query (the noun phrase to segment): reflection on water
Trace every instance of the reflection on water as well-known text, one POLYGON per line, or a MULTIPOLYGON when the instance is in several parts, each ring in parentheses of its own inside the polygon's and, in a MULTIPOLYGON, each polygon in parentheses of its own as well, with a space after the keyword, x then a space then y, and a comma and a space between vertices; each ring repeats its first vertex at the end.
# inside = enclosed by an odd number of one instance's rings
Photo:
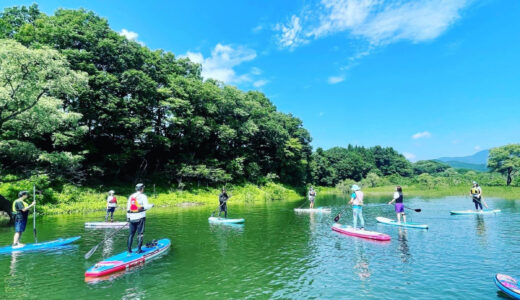
POLYGON ((486 230, 485 217, 482 215, 476 215, 476 224, 475 229, 476 227, 476 233, 480 238, 480 242, 483 246, 487 246, 487 237, 486 230))
POLYGON ((403 263, 408 263, 411 256, 410 251, 408 246, 407 229, 406 229, 399 227, 398 230, 398 236, 399 246, 398 248, 401 254, 400 256, 403 263))
MULTIPOLYGON (((103 251, 98 251, 87 261, 82 256, 113 231, 85 231, 84 223, 98 217, 93 215, 77 215, 42 218, 38 232, 40 240, 50 240, 60 237, 83 235, 74 249, 55 249, 51 252, 23 253, 0 256, 0 270, 4 270, 4 278, 0 284, 0 298, 17 299, 37 296, 42 299, 66 298, 72 296, 83 299, 166 299, 174 297, 184 299, 241 299, 245 298, 322 299, 460 299, 463 290, 465 299, 486 299, 497 297, 492 275, 498 272, 519 276, 520 235, 516 232, 520 225, 519 205, 512 201, 486 199, 491 207, 502 209, 503 214, 451 217, 448 211, 469 209, 467 201, 460 197, 432 199, 407 198, 408 206, 422 208, 421 214, 413 214, 416 222, 431 225, 429 230, 408 229, 377 224, 375 218, 379 216, 394 218, 396 213, 388 205, 376 206, 388 200, 367 197, 367 205, 363 211, 367 229, 389 234, 393 240, 386 242, 377 242, 344 235, 331 230, 332 218, 345 209, 346 198, 324 196, 317 199, 320 206, 332 207, 331 214, 297 214, 292 210, 301 203, 280 201, 234 206, 233 211, 247 219, 246 225, 233 225, 209 224, 207 219, 212 209, 208 207, 184 209, 158 209, 147 214, 146 240, 171 238, 173 247, 168 254, 145 266, 130 270, 98 284, 85 284, 84 271, 105 257, 120 253, 126 249, 127 232, 122 231, 102 243, 103 251)), ((0 229, 0 245, 12 243, 11 231, 0 229)), ((341 222, 351 224, 351 208, 342 214, 341 222)))
POLYGON ((360 279, 365 280, 371 277, 371 272, 369 266, 369 261, 367 256, 365 252, 365 244, 362 242, 355 242, 354 252, 354 256, 355 264, 353 268, 355 273, 357 274, 360 279))

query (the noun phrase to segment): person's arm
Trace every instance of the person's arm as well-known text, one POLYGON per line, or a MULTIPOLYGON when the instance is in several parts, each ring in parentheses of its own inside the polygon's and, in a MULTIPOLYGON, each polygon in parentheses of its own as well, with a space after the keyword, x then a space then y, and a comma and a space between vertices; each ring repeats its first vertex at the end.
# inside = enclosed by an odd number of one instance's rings
POLYGON ((127 203, 127 212, 130 212, 130 200, 132 196, 131 194, 128 198, 127 203))
MULTIPOLYGON (((28 207, 24 208, 22 207, 20 210, 24 212, 26 212, 30 210, 35 204, 35 201, 33 201, 28 207)), ((18 204, 17 202, 17 206, 19 204, 23 206, 23 204, 19 202, 18 204)))
POLYGON ((143 206, 144 210, 146 210, 150 209, 154 206, 153 204, 149 204, 148 201, 148 200, 147 196, 143 194, 142 196, 143 198, 143 206))

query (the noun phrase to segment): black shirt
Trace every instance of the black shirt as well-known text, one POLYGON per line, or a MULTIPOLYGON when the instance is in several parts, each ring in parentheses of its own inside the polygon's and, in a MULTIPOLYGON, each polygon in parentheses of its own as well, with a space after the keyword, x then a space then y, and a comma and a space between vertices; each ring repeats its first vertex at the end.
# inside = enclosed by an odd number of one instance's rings
POLYGON ((219 201, 222 202, 228 202, 226 201, 230 198, 229 197, 226 192, 222 192, 219 196, 219 201))

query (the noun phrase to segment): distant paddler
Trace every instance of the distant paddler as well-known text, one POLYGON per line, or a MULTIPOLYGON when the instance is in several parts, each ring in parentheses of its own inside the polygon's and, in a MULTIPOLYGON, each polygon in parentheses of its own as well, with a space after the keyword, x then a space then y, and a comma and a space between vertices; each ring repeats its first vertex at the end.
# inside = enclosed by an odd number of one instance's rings
POLYGON ((470 196, 471 196, 475 206, 476 211, 478 212, 480 207, 480 211, 483 211, 482 202, 486 208, 489 208, 487 204, 482 197, 482 190, 481 188, 476 181, 473 181, 473 185, 470 191, 470 196))
POLYGON ((14 217, 15 221, 14 225, 15 229, 15 234, 13 240, 13 248, 20 248, 26 245, 20 243, 21 236, 25 230, 27 222, 29 212, 32 207, 34 207, 36 202, 34 201, 29 206, 25 201, 29 194, 27 191, 20 191, 18 194, 18 199, 15 200, 12 205, 12 210, 14 217))
POLYGON ((396 190, 394 193, 393 198, 388 204, 390 205, 395 202, 395 211, 397 215, 398 224, 399 223, 401 223, 401 215, 402 215, 404 223, 406 223, 406 217, 404 209, 403 197, 402 188, 401 186, 396 186, 396 190))
POLYGON ((128 198, 127 209, 127 216, 129 224, 129 233, 127 245, 128 249, 128 253, 132 253, 132 245, 134 237, 137 231, 138 239, 138 249, 137 253, 141 253, 144 251, 141 250, 143 242, 145 226, 146 216, 146 210, 147 210, 153 207, 153 204, 149 204, 147 197, 144 193, 144 184, 140 183, 136 185, 136 192, 128 198))
POLYGON ((219 195, 219 211, 218 215, 220 218, 221 212, 224 212, 224 218, 227 218, 227 201, 230 197, 227 192, 225 188, 226 187, 223 187, 220 194, 219 195))
POLYGON ((108 192, 107 203, 106 214, 105 218, 105 222, 109 221, 108 220, 109 214, 110 216, 110 222, 113 222, 113 216, 114 212, 117 207, 117 199, 115 196, 115 191, 111 190, 108 192))
POLYGON ((315 199, 316 195, 316 191, 314 190, 312 186, 311 186, 308 193, 308 197, 310 204, 310 206, 311 210, 314 206, 315 199))

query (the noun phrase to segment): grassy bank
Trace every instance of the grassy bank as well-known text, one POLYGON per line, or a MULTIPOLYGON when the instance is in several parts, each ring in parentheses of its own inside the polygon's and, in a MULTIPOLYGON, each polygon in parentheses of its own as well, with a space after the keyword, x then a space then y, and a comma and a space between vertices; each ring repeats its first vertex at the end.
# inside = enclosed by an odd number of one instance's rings
MULTIPOLYGON (((464 196, 469 195, 469 191, 471 187, 465 185, 453 186, 444 186, 437 188, 430 188, 418 185, 408 185, 410 186, 403 185, 403 191, 404 195, 409 196, 432 197, 459 196, 464 196)), ((512 200, 520 199, 520 187, 504 186, 483 186, 482 188, 484 197, 494 197, 512 200)), ((385 196, 392 197, 395 187, 396 186, 380 186, 378 187, 362 188, 366 195, 373 196, 385 196)), ((341 190, 334 188, 325 188, 324 190, 329 193, 333 192, 337 193, 341 193, 341 190)))
MULTIPOLYGON (((97 211, 103 211, 106 207, 106 193, 90 188, 84 188, 68 186, 54 196, 57 200, 52 203, 46 203, 38 207, 39 212, 45 214, 83 213, 97 211)), ((149 198, 149 202, 154 204, 157 207, 168 207, 175 206, 188 207, 208 204, 213 205, 218 204, 218 196, 221 190, 214 188, 205 188, 188 190, 184 191, 178 190, 170 190, 162 188, 157 188, 155 196, 153 193, 153 188, 147 188, 145 191, 149 198)), ((231 196, 229 201, 233 203, 251 203, 263 201, 299 200, 303 197, 297 189, 279 184, 273 183, 269 183, 264 186, 259 186, 250 184, 239 186, 232 186, 228 187, 228 192, 231 196)), ((132 190, 124 191, 113 188, 116 192, 116 196, 120 206, 126 205, 128 195, 132 190)))

